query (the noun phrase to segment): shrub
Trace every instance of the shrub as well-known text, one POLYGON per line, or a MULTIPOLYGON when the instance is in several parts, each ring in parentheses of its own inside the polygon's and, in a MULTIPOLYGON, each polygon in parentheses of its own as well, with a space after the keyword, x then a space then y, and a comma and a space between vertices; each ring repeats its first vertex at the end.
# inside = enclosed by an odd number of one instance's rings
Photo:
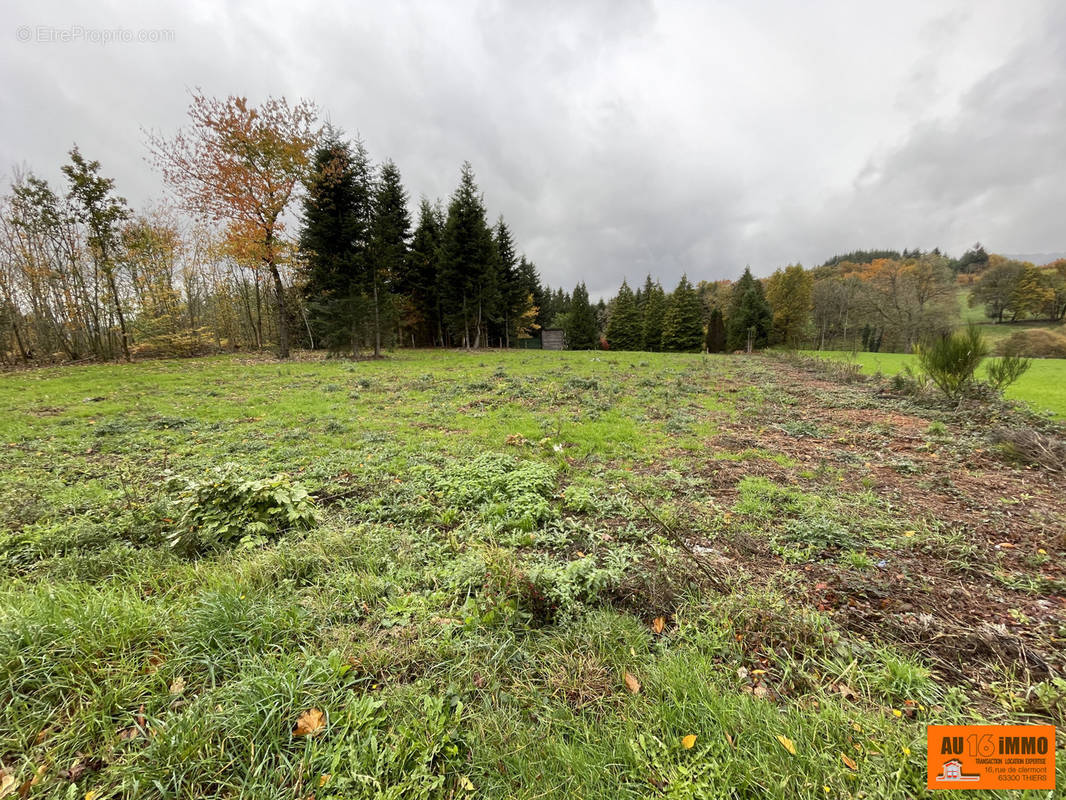
POLYGON ((1047 329, 1028 329, 1015 332, 998 344, 997 350, 1001 355, 1046 358, 1066 358, 1066 335, 1047 329))
POLYGON ((193 330, 159 334, 144 339, 131 346, 131 356, 138 358, 184 358, 201 356, 216 352, 217 346, 204 328, 193 330))
POLYGON ((958 331, 915 349, 921 369, 949 400, 958 401, 973 384, 975 373, 982 360, 988 353, 988 348, 977 327, 971 324, 962 331, 958 331))
POLYGON ((237 544, 242 547, 254 547, 290 529, 312 527, 316 521, 313 499, 302 486, 282 473, 268 479, 250 479, 242 475, 237 464, 228 464, 211 469, 202 479, 173 478, 168 486, 174 494, 178 512, 176 525, 167 538, 172 547, 189 556, 237 544))
POLYGON ((1027 358, 1011 355, 996 359, 989 364, 987 369, 989 384, 998 391, 1002 391, 1020 378, 1031 366, 1031 361, 1027 358))

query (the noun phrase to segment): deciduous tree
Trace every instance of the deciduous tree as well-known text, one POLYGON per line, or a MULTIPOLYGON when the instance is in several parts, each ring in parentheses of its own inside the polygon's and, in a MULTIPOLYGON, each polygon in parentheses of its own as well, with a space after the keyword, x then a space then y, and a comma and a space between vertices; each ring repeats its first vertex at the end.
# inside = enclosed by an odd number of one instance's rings
POLYGON ((280 358, 289 356, 289 337, 286 295, 280 269, 286 248, 284 219, 308 171, 312 152, 319 137, 314 104, 303 99, 291 106, 284 98, 269 98, 260 106, 251 106, 245 97, 209 98, 197 90, 189 108, 190 127, 180 131, 171 139, 153 135, 149 141, 156 164, 187 209, 226 224, 227 233, 233 244, 268 272, 275 285, 280 358))

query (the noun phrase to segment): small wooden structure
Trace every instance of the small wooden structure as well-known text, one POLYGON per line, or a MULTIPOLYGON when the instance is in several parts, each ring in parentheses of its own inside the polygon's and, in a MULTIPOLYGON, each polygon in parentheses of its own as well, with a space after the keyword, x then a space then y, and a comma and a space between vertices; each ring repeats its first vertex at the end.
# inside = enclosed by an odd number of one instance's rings
POLYGON ((547 328, 542 330, 541 335, 542 349, 547 350, 565 350, 565 337, 563 329, 549 329, 547 328))

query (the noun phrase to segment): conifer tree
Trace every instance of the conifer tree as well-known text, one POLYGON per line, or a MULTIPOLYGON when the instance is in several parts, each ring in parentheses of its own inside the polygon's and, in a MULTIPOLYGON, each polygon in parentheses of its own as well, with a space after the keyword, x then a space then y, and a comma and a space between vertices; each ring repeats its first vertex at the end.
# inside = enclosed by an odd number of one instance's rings
POLYGON ((659 351, 661 347, 663 327, 663 321, 666 308, 666 299, 664 291, 657 281, 653 282, 649 274, 642 290, 644 303, 643 312, 643 342, 642 349, 650 351, 659 351))
POLYGON ((382 339, 383 319, 388 293, 394 281, 400 278, 407 263, 407 252, 410 235, 410 220, 407 208, 407 198, 399 171, 393 161, 389 160, 382 165, 374 196, 369 242, 369 263, 367 292, 372 301, 374 356, 380 356, 382 339))
POLYGON ((724 352, 726 348, 726 332, 723 315, 720 309, 716 307, 712 309, 709 320, 705 344, 705 349, 710 353, 717 353, 724 352))
POLYGON ((704 336, 702 321, 702 306, 698 295, 684 274, 678 285, 668 298, 663 319, 661 346, 664 351, 673 352, 696 352, 702 349, 704 336))
POLYGON ((468 161, 462 167, 460 183, 452 197, 442 238, 441 261, 438 284, 442 303, 442 312, 452 337, 460 340, 465 348, 480 347, 483 327, 493 311, 497 296, 497 255, 491 232, 487 224, 482 197, 476 184, 472 167, 468 161))
POLYGON ((577 350, 597 349, 598 345, 598 332, 594 310, 590 304, 587 289, 583 282, 576 286, 571 298, 569 312, 566 319, 565 335, 568 349, 577 350))
POLYGON ((769 305, 765 298, 762 284, 751 275, 750 267, 746 267, 745 271, 734 287, 732 292, 730 312, 727 319, 727 348, 731 350, 746 349, 750 331, 753 347, 763 347, 767 344, 772 325, 772 313, 769 305))
POLYGON ((438 284, 441 239, 444 225, 444 213, 439 203, 435 206, 423 197, 420 203, 418 223, 408 253, 407 268, 395 289, 408 299, 414 319, 412 326, 419 331, 419 337, 423 342, 428 341, 434 344, 443 344, 443 333, 438 284))
POLYGON ((308 321, 320 342, 331 350, 348 348, 354 353, 358 348, 357 333, 363 310, 362 296, 366 272, 367 224, 370 212, 369 159, 361 142, 354 148, 331 129, 322 144, 316 149, 304 199, 302 225, 299 238, 299 249, 303 258, 308 321))
POLYGON ((643 322, 641 313, 637 305, 635 296, 624 279, 617 296, 612 300, 606 331, 607 340, 611 349, 627 351, 640 350, 643 342, 643 322))
POLYGON ((541 284, 539 275, 535 264, 528 260, 524 254, 520 257, 518 269, 520 285, 524 294, 528 296, 535 311, 531 320, 531 325, 536 328, 544 328, 547 324, 545 317, 546 290, 541 284))
POLYGON ((511 347, 512 333, 516 333, 516 322, 530 307, 529 293, 520 276, 518 266, 518 258, 510 231, 501 214, 493 231, 493 239, 496 250, 498 275, 499 303, 497 315, 504 347, 511 347))

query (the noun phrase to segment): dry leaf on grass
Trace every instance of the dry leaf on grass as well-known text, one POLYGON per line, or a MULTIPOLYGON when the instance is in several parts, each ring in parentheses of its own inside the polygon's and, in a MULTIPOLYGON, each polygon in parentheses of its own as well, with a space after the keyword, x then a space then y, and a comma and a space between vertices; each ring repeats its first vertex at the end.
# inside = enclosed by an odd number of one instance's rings
POLYGON ((16 780, 14 776, 10 774, 4 774, 0 779, 0 798, 13 794, 16 789, 16 780))
POLYGON ((782 746, 792 755, 796 755, 797 751, 795 745, 792 740, 782 735, 777 735, 777 739, 782 746))
POLYGON ((841 754, 841 758, 845 765, 850 769, 857 772, 858 767, 856 762, 845 754, 841 754))
POLYGON ((663 632, 665 625, 665 618, 661 616, 654 618, 652 625, 652 629, 655 634, 660 634, 663 632))
POLYGON ((640 682, 632 674, 625 670, 624 675, 624 682, 627 689, 630 693, 637 694, 640 692, 641 686, 640 682))
POLYGON ((689 734, 681 738, 681 742, 683 749, 691 749, 694 745, 697 738, 696 735, 689 734))
POLYGON ((323 712, 317 708, 312 708, 300 714, 293 732, 293 736, 302 736, 315 735, 325 728, 325 717, 323 712))
POLYGON ((169 688, 170 695, 179 695, 183 693, 185 688, 185 679, 181 676, 179 676, 174 679, 169 688))

